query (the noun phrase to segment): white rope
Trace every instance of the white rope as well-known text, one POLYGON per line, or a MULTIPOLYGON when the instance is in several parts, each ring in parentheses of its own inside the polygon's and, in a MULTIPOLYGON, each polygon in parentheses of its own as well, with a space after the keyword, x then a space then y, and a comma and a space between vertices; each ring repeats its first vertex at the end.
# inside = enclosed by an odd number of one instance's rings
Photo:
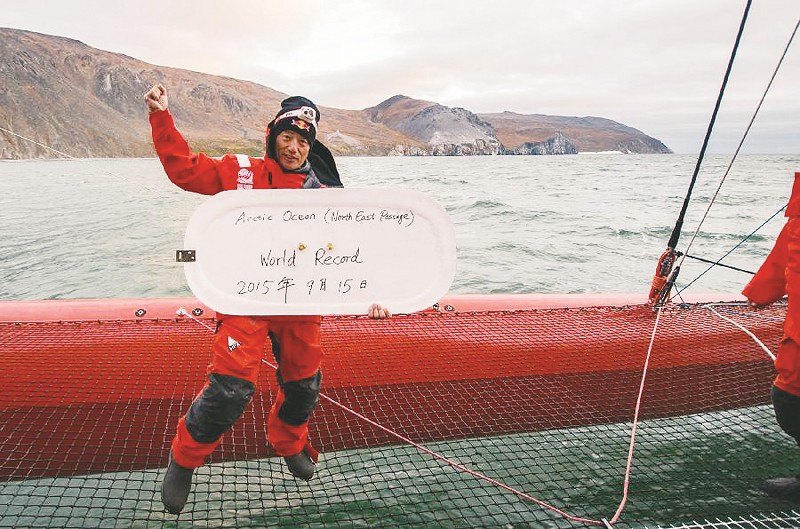
POLYGON ((729 303, 712 303, 703 306, 721 319, 730 323, 744 332, 753 339, 754 342, 775 362, 776 357, 767 346, 765 346, 763 342, 751 332, 742 325, 723 315, 716 311, 713 307, 723 305, 732 305, 729 303))
MULTIPOLYGON (((25 140, 52 151, 57 153, 71 160, 84 161, 88 161, 84 158, 77 158, 70 155, 57 150, 34 140, 21 135, 14 132, 10 130, 0 127, 0 131, 3 131, 25 140)), ((150 191, 155 194, 159 194, 161 192, 148 185, 142 183, 138 183, 139 186, 150 191)), ((129 178, 124 176, 123 176, 123 178, 129 178)))
POLYGON ((69 159, 77 160, 79 159, 70 155, 57 150, 34 140, 21 135, 14 132, 10 130, 0 127, 0 130, 6 132, 22 139, 30 142, 47 149, 57 153, 69 159))
POLYGON ((188 317, 194 321, 198 323, 213 333, 215 329, 207 324, 200 320, 192 314, 188 312, 182 307, 177 309, 176 314, 180 316, 188 317))
POLYGON ((608 526, 612 525, 618 521, 627 503, 632 472, 632 465, 636 444, 636 437, 638 428, 641 405, 654 343, 656 338, 663 308, 663 305, 657 309, 656 317, 647 351, 645 357, 639 389, 636 400, 629 443, 629 447, 624 475, 623 488, 623 495, 621 500, 615 513, 610 521, 603 520, 608 526))

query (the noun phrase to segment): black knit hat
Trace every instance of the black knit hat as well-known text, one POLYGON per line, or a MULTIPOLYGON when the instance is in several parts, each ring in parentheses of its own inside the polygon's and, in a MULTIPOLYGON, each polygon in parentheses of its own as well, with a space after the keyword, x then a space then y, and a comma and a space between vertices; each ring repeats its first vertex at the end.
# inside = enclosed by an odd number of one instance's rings
POLYGON ((320 113, 314 102, 302 96, 291 96, 281 102, 281 109, 267 127, 267 153, 270 158, 276 159, 275 139, 280 132, 291 130, 299 134, 307 140, 312 148, 315 142, 320 113))

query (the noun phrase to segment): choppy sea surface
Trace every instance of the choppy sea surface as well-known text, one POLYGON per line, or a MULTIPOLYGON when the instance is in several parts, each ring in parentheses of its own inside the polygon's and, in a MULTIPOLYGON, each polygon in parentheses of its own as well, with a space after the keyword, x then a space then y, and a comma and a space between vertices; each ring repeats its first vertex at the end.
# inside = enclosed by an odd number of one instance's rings
MULTIPOLYGON (((458 267, 451 293, 647 293, 658 258, 668 241, 685 196, 696 161, 695 156, 590 154, 574 156, 536 157, 344 158, 337 160, 347 187, 412 188, 427 193, 443 205, 455 225, 458 267)), ((174 262, 190 215, 206 197, 184 192, 169 182, 156 158, 0 162, 0 300, 190 296, 181 264, 174 262)), ((626 519, 658 523, 742 513, 754 503, 766 513, 786 506, 754 489, 744 505, 734 505, 705 470, 712 460, 723 476, 750 476, 755 488, 766 475, 778 475, 797 454, 794 445, 780 433, 768 406, 669 419, 656 426, 674 432, 661 452, 651 456, 661 463, 652 482, 645 481, 625 512, 626 519), (681 481, 688 472, 702 477, 700 497, 686 498, 669 488, 670 479, 681 481), (686 445, 686 438, 708 436, 709 429, 715 434, 704 446, 686 445), (757 460, 729 457, 728 453, 770 454, 757 460)), ((730 157, 714 155, 703 163, 677 249, 713 262, 728 254, 721 262, 754 272, 768 253, 784 221, 781 211, 789 196, 795 170, 800 170, 800 155, 741 156, 729 169, 730 157)), ((66 519, 73 527, 106 526, 106 506, 122 500, 125 516, 152 516, 152 526, 163 526, 158 499, 159 470, 102 475, 107 483, 120 484, 120 489, 99 490, 87 485, 95 476, 6 483, 3 496, 36 512, 52 513, 52 519, 35 519, 44 526, 66 519), (94 505, 84 517, 72 506, 94 505)), ((301 497, 269 482, 274 472, 265 472, 261 486, 287 499, 283 510, 294 513, 300 500, 311 527, 352 527, 356 519, 362 526, 405 527, 379 517, 398 504, 404 506, 403 520, 430 520, 440 506, 435 491, 399 487, 396 480, 369 481, 363 492, 326 499, 320 508, 320 496, 301 497), (354 517, 338 523, 331 513, 348 513, 354 517), (373 507, 376 498, 390 506, 373 507)), ((686 259, 678 285, 699 293, 739 293, 750 274, 686 259)), ((544 462, 570 480, 573 462, 595 448, 566 441, 559 431, 535 432, 529 444, 548 446, 560 456, 544 462)), ((465 523, 441 526, 480 526, 494 505, 480 486, 459 493, 467 503, 457 505, 465 523)), ((550 513, 517 502, 503 515, 525 527, 573 527, 564 520, 554 523, 550 513)), ((586 497, 564 498, 571 506, 618 499, 620 486, 615 480, 595 481, 585 488, 586 497)), ((425 473, 429 459, 422 454, 398 457, 386 476, 403 475, 406 483, 425 473)), ((251 519, 259 526, 279 526, 273 493, 245 504, 260 517, 251 519)), ((336 486, 352 468, 346 453, 326 461, 325 472, 336 486)), ((209 507, 197 524, 164 521, 164 526, 214 526, 221 518, 201 519, 209 513, 246 525, 252 520, 227 511, 218 514, 209 507)), ((520 461, 515 456, 488 450, 494 469, 514 476, 520 461)), ((360 464, 391 460, 379 450, 359 451, 360 464)), ((626 425, 600 426, 619 430, 619 453, 626 451, 626 425)), ((241 491, 225 489, 226 502, 241 497, 241 491)), ((211 495, 212 487, 198 487, 198 498, 211 495)), ((645 464, 639 448, 636 464, 645 464)), ((456 453, 470 453, 466 443, 456 453)))
MULTIPOLYGON (((440 201, 455 225, 458 264, 451 290, 453 294, 526 293, 647 293, 658 258, 675 226, 697 159, 692 155, 585 154, 574 156, 526 156, 339 158, 338 163, 346 187, 414 188, 440 201)), ((0 170, 0 300, 192 296, 173 251, 181 248, 186 224, 196 206, 207 197, 182 191, 167 180, 157 158, 29 161, 2 161, 0 170)), ((795 170, 800 170, 800 155, 742 155, 731 164, 731 156, 713 155, 703 161, 677 249, 713 262, 725 256, 722 263, 753 272, 764 259, 784 221, 782 212, 758 229, 787 203, 795 170)), ((687 257, 683 264, 678 286, 696 293, 738 293, 749 278, 748 273, 717 267, 707 272, 708 264, 687 257)))

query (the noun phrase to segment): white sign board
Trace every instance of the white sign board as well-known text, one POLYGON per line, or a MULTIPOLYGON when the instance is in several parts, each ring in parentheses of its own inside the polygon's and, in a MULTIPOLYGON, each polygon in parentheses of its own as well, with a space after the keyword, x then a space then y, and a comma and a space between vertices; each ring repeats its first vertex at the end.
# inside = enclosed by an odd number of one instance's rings
POLYGON ((218 312, 235 315, 365 314, 372 303, 379 303, 395 313, 408 313, 425 309, 437 302, 450 288, 456 269, 455 235, 450 219, 438 203, 419 192, 405 189, 286 189, 225 191, 211 197, 195 211, 188 224, 182 253, 194 251, 194 262, 185 262, 185 272, 189 286, 198 299, 218 312))

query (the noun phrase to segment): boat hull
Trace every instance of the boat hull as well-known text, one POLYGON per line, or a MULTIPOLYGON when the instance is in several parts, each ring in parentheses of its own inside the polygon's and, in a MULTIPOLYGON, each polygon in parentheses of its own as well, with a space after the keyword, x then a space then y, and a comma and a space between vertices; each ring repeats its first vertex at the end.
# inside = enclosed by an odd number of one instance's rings
MULTIPOLYGON (((661 313, 648 359, 657 314, 631 297, 453 297, 444 299, 437 308, 384 321, 344 316, 323 317, 323 397, 312 419, 312 442, 323 452, 376 447, 404 442, 400 437, 421 443, 632 421, 647 361, 640 419, 650 419, 767 404, 774 371, 771 359, 746 333, 701 305, 673 306, 661 313)), ((0 473, 5 479, 25 479, 164 467, 177 420, 203 385, 215 320, 213 312, 192 299, 166 300, 103 300, 0 303, 0 359, 4 368, 0 377, 0 445, 5 453, 0 473), (179 307, 198 316, 178 316, 179 307)), ((274 456, 266 441, 266 419, 277 388, 272 367, 265 362, 252 404, 212 457, 212 462, 274 456)), ((733 310, 768 347, 775 351, 781 335, 782 309, 767 312, 738 307, 733 310)))

